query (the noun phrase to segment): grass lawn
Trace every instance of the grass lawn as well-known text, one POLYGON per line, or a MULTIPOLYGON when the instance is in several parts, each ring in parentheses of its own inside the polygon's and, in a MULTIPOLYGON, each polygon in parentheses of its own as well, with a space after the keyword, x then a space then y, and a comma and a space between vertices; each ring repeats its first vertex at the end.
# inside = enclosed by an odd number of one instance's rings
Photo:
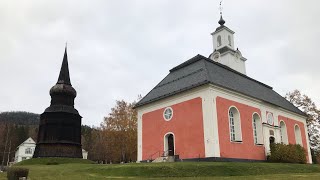
MULTIPOLYGON (((45 179, 43 180, 60 179, 72 180, 79 179, 125 179, 129 178, 136 179, 146 178, 151 179, 241 179, 309 179, 320 179, 320 165, 289 164, 273 163, 250 163, 222 162, 192 162, 164 163, 116 164, 110 165, 94 164, 90 164, 90 161, 77 161, 65 159, 60 161, 60 159, 32 159, 16 165, 16 167, 24 167, 30 169, 29 176, 32 180, 45 179), (55 165, 46 165, 48 164, 57 164, 55 165)), ((0 173, 0 179, 6 179, 6 173, 0 173)))

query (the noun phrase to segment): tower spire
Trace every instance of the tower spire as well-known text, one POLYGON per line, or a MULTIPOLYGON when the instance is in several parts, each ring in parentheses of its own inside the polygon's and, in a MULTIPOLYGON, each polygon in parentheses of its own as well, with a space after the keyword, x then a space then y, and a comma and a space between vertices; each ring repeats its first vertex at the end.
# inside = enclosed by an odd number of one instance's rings
POLYGON ((51 98, 50 106, 46 108, 44 112, 40 115, 40 119, 37 143, 33 156, 34 158, 45 157, 59 157, 78 158, 82 158, 81 139, 81 117, 79 113, 74 107, 74 101, 77 94, 76 90, 71 86, 68 65, 67 50, 66 46, 58 80, 58 82, 49 90, 51 98))
POLYGON ((66 43, 65 50, 63 60, 60 71, 59 77, 57 83, 58 84, 64 84, 71 85, 69 71, 68 64, 67 49, 67 45, 66 43))
POLYGON ((218 22, 222 27, 225 23, 225 21, 222 17, 222 9, 223 11, 222 2, 224 0, 221 0, 219 5, 220 15, 220 20, 218 22))

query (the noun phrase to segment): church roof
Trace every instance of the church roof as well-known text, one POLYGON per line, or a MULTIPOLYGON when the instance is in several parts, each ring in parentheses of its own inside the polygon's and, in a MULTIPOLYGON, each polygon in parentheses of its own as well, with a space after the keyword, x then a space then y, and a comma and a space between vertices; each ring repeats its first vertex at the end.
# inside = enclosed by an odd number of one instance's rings
POLYGON ((191 89, 206 84, 211 84, 219 86, 266 102, 301 115, 305 116, 305 114, 284 98, 276 92, 271 87, 234 70, 222 64, 215 62, 212 60, 201 55, 198 55, 171 69, 169 74, 144 97, 136 104, 136 108, 156 101, 191 89))

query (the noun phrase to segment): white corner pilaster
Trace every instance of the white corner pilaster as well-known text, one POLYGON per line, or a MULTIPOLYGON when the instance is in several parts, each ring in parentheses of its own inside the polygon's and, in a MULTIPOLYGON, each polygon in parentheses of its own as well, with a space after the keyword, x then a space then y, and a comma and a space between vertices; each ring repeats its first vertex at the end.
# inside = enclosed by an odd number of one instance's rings
POLYGON ((220 157, 219 138, 218 133, 217 114, 216 109, 216 105, 214 93, 212 89, 208 89, 204 94, 202 98, 202 104, 203 118, 204 134, 205 154, 206 157, 220 157))
POLYGON ((305 122, 304 124, 305 134, 307 147, 308 159, 308 163, 312 164, 312 160, 310 148, 310 143, 308 134, 308 130, 305 122))
POLYGON ((138 120, 137 124, 138 128, 137 139, 138 140, 137 143, 137 162, 140 162, 142 159, 142 115, 141 111, 138 110, 137 117, 138 115, 138 120))

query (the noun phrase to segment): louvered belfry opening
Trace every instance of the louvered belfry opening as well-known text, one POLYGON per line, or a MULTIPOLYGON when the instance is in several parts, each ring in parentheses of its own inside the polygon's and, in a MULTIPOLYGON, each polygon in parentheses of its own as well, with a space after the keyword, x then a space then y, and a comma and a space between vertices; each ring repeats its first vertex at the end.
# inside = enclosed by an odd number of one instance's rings
POLYGON ((49 107, 41 114, 36 148, 34 154, 33 158, 46 157, 61 157, 78 158, 82 158, 81 135, 81 117, 78 112, 74 107, 74 100, 77 94, 75 89, 72 87, 70 79, 68 64, 67 49, 65 49, 63 60, 59 76, 57 83, 50 89, 51 103, 49 107))

